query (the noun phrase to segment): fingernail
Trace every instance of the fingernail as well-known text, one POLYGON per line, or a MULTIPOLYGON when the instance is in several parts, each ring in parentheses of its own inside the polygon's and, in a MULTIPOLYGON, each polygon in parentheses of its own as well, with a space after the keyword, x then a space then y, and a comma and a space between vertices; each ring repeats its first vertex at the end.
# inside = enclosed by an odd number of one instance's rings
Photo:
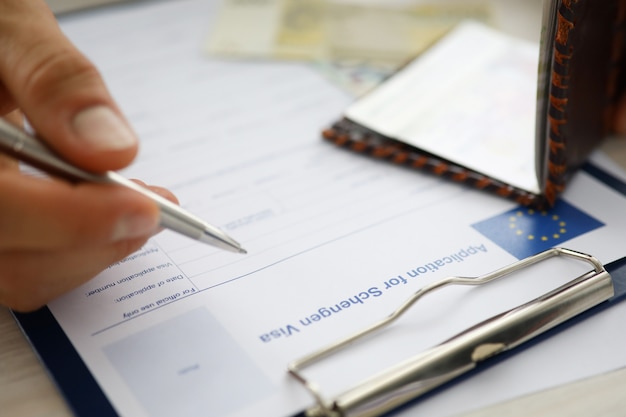
POLYGON ((105 106, 100 105, 84 109, 76 115, 73 120, 73 129, 82 142, 98 150, 122 150, 134 146, 137 142, 135 135, 121 118, 111 109, 105 106))
POLYGON ((112 238, 112 242, 129 239, 149 236, 157 232, 158 228, 158 217, 139 215, 132 215, 132 214, 123 217, 119 220, 113 231, 112 238))

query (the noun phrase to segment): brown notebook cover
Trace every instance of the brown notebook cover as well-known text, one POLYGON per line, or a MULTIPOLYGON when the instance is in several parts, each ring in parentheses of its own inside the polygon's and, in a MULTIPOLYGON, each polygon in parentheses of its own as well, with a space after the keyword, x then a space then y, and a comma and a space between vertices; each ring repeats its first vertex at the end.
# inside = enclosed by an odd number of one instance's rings
POLYGON ((529 191, 462 165, 404 142, 394 137, 389 137, 345 117, 324 131, 322 136, 327 140, 350 150, 421 170, 503 196, 526 206, 545 207, 553 204, 574 172, 585 162, 589 155, 609 133, 617 101, 623 89, 625 78, 623 73, 626 29, 626 0, 546 0, 544 6, 544 21, 541 45, 537 96, 536 137, 527 140, 536 140, 536 173, 541 184, 540 192, 529 191))

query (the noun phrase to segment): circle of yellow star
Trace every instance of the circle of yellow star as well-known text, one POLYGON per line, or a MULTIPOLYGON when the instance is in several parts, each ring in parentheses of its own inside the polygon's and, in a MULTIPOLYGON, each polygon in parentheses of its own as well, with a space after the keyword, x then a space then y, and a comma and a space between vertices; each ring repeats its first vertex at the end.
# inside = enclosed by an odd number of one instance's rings
MULTIPOLYGON (((528 209, 524 210, 518 210, 514 215, 509 217, 509 228, 518 236, 525 236, 526 239, 531 240, 535 240, 537 236, 524 229, 522 222, 518 222, 518 220, 527 217, 532 217, 538 215, 545 216, 549 214, 545 211, 538 212, 532 209, 528 209)), ((549 217, 554 225, 554 230, 545 230, 546 234, 542 234, 539 238, 542 242, 548 242, 552 239, 556 240, 561 239, 563 235, 567 233, 566 222, 560 219, 560 217, 556 214, 554 214, 549 217)))

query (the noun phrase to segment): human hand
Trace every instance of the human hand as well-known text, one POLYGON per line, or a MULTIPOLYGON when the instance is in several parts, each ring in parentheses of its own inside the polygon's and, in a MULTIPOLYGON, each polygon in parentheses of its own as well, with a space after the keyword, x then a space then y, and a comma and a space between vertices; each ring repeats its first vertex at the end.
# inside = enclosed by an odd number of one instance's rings
MULTIPOLYGON (((0 154, 0 304, 21 311, 32 310, 88 280, 112 263, 140 248, 150 236, 158 231, 158 207, 149 199, 136 192, 115 186, 82 183, 70 184, 62 181, 38 178, 20 173, 16 162, 0 154)), ((24 113, 33 128, 50 146, 67 160, 88 171, 98 172, 123 168, 133 160, 138 150, 137 139, 108 92, 96 69, 64 36, 43 0, 0 0, 0 116, 19 124, 24 113)), ((151 187, 154 191, 173 201, 174 197, 167 190, 151 187)))

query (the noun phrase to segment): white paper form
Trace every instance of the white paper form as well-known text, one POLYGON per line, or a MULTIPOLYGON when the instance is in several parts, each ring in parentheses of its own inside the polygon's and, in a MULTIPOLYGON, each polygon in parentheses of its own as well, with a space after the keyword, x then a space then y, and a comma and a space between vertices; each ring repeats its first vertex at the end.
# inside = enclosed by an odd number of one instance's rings
MULTIPOLYGON (((450 275, 477 276, 512 262, 517 258, 473 226, 516 208, 512 203, 427 176, 338 150, 320 139, 320 130, 340 115, 351 100, 304 65, 294 63, 221 61, 201 56, 201 42, 216 6, 213 2, 186 1, 131 4, 63 20, 62 28, 101 69, 112 91, 144 141, 140 158, 125 174, 168 187, 176 193, 185 208, 219 226, 243 244, 250 254, 243 256, 224 252, 165 231, 128 259, 112 266, 88 283, 50 304, 50 309, 121 416, 289 416, 312 403, 307 393, 286 375, 287 362, 385 316, 413 292, 429 282, 450 275)), ((585 266, 556 260, 532 273, 481 289, 460 288, 423 301, 408 317, 379 337, 311 371, 330 393, 351 385, 370 372, 395 363, 437 343, 473 323, 534 296, 587 270, 585 266)), ((480 382, 490 396, 469 396, 476 384, 460 384, 453 400, 426 402, 430 416, 445 416, 623 365, 624 336, 611 334, 612 344, 582 367, 572 366, 568 359, 593 350, 624 307, 599 316, 604 323, 578 338, 575 344, 557 345, 558 359, 552 350, 532 349, 533 359, 552 363, 551 372, 516 370, 515 377, 480 382)), ((585 173, 579 174, 564 197, 567 204, 588 216, 578 222, 588 229, 573 236, 573 223, 561 228, 565 246, 598 256, 604 263, 623 256, 623 247, 617 243, 626 231, 626 198, 585 173)))
POLYGON ((471 169, 533 193, 540 194, 543 190, 535 168, 535 117, 539 48, 537 44, 512 37, 484 25, 470 21, 460 25, 447 36, 374 91, 352 105, 346 111, 346 118, 388 137, 396 139, 471 169))

